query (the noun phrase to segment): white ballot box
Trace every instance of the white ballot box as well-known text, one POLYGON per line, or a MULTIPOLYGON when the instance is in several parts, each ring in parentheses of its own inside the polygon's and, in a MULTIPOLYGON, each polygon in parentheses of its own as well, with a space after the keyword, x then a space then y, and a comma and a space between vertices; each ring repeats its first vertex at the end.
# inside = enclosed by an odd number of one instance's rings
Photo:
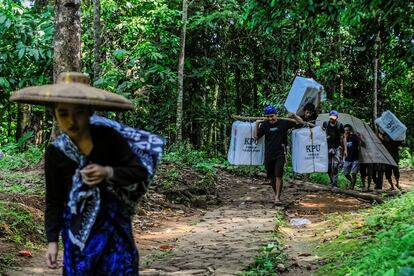
POLYGON ((232 125, 230 147, 228 151, 228 160, 231 164, 236 165, 262 165, 264 161, 264 136, 256 142, 253 136, 253 131, 255 127, 255 123, 245 122, 239 121, 235 121, 232 125))
POLYGON ((323 131, 321 127, 319 126, 312 128, 305 128, 297 129, 292 131, 292 163, 294 172, 299 173, 326 172, 328 171, 328 149, 326 135, 325 131, 323 131))
POLYGON ((308 103, 312 103, 316 105, 319 90, 323 87, 323 86, 311 78, 307 78, 296 76, 287 98, 284 104, 288 112, 292 112, 302 116, 304 113, 303 107, 308 103))
POLYGON ((386 111, 382 113, 381 117, 377 118, 375 121, 376 124, 381 127, 381 129, 389 135, 391 139, 397 141, 401 141, 405 140, 406 136, 406 131, 407 129, 405 125, 390 111, 386 111))

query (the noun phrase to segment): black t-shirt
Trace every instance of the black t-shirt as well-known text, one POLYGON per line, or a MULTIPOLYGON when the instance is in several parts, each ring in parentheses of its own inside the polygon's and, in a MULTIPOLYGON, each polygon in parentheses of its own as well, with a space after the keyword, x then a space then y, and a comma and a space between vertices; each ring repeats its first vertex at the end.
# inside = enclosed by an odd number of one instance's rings
POLYGON ((341 135, 344 134, 344 128, 343 124, 337 121, 333 126, 327 121, 323 123, 323 129, 326 131, 328 148, 337 148, 342 145, 341 140, 341 135))
POLYGON ((390 140, 388 141, 382 140, 382 142, 385 147, 396 162, 398 165, 398 163, 400 159, 399 152, 399 147, 404 143, 401 141, 396 141, 390 140))
POLYGON ((345 158, 346 161, 353 162, 358 160, 359 158, 359 150, 358 152, 359 144, 359 138, 354 134, 350 134, 350 136, 346 139, 347 155, 345 158))
POLYGON ((284 154, 284 149, 287 144, 287 133, 289 129, 295 127, 296 123, 291 121, 283 120, 278 120, 274 123, 270 123, 269 121, 265 121, 260 124, 257 135, 259 139, 265 134, 265 160, 268 161, 276 159, 278 155, 284 154))

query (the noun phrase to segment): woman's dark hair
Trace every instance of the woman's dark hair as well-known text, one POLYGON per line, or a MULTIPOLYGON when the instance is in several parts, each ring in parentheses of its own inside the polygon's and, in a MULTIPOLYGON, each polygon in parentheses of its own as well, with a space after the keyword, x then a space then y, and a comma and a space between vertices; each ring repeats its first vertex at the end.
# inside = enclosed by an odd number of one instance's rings
POLYGON ((304 107, 304 111, 316 112, 314 111, 316 111, 315 105, 312 103, 307 103, 304 107))

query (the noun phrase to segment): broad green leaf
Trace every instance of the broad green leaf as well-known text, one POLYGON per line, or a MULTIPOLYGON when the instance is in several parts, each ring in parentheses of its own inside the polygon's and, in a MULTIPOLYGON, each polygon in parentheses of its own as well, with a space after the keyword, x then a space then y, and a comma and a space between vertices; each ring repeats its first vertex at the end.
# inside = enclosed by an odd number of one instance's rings
POLYGON ((20 58, 21 60, 24 55, 25 53, 25 48, 20 48, 19 52, 18 53, 19 60, 20 58))
POLYGON ((113 52, 114 57, 118 60, 123 60, 128 54, 129 56, 129 51, 128 51, 124 49, 118 49, 114 51, 113 52))

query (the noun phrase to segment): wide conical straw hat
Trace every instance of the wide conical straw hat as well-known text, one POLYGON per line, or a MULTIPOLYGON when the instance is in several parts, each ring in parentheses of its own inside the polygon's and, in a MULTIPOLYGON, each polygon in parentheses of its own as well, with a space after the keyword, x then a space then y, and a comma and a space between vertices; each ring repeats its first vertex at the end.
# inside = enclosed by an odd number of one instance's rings
POLYGON ((89 76, 81 73, 73 72, 65 72, 60 74, 56 84, 29 87, 13 92, 9 100, 18 102, 39 105, 44 105, 49 106, 59 102, 86 105, 96 110, 128 110, 133 109, 133 104, 123 96, 96 88, 89 85, 90 81, 89 76))

